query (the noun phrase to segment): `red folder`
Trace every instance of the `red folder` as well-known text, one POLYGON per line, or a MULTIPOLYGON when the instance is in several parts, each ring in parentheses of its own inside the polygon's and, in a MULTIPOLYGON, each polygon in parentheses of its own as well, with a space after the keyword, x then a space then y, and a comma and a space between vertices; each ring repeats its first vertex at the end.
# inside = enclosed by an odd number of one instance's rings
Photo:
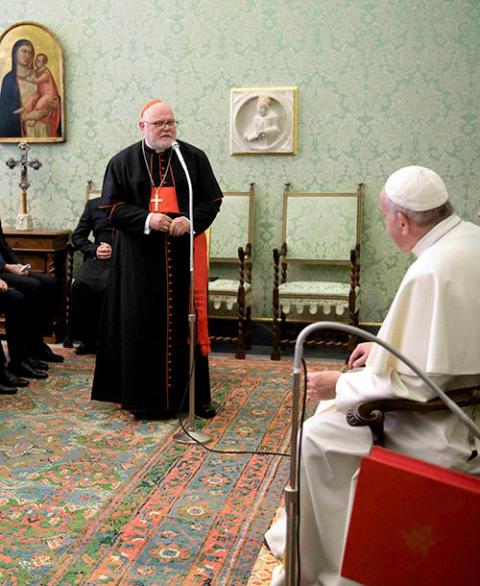
POLYGON ((341 571, 343 576, 369 586, 480 586, 480 478, 426 463, 401 454, 375 447, 368 457, 362 458, 341 571))

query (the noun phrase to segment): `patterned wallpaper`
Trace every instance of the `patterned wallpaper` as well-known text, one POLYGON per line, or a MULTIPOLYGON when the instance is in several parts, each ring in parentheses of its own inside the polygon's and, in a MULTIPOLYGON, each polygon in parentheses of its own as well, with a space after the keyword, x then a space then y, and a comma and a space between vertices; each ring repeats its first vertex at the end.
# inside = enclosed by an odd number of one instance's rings
MULTIPOLYGON (((136 123, 141 105, 152 96, 161 97, 172 104, 181 123, 178 136, 206 150, 224 190, 247 190, 249 181, 256 181, 255 270, 255 317, 271 315, 272 248, 280 244, 283 182, 290 181, 294 190, 352 191, 361 180, 366 188, 362 266, 363 301, 361 322, 381 321, 410 258, 396 251, 386 234, 378 210, 377 195, 386 176, 407 163, 431 166, 443 176, 459 214, 474 219, 480 196, 479 96, 480 4, 477 0, 291 0, 84 0, 78 3, 65 0, 24 1, 10 4, 0 17, 2 31, 17 21, 30 20, 46 25, 64 43, 67 99, 67 142, 53 145, 32 145, 31 156, 40 158, 44 166, 34 174, 29 192, 30 206, 37 229, 73 228, 83 208, 85 183, 89 178, 99 185, 108 159, 118 150, 139 138, 136 123), (299 86, 299 145, 297 156, 229 156, 229 104, 231 87, 299 86)), ((20 204, 18 173, 9 170, 2 162, 17 154, 16 145, 0 144, 0 210, 4 225, 13 227, 20 204)))

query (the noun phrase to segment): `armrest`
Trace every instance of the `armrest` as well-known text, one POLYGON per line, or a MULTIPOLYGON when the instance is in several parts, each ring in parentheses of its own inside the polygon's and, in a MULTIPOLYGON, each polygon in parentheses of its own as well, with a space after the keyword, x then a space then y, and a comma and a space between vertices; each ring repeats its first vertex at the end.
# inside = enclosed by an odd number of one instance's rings
MULTIPOLYGON (((346 415, 347 421, 351 426, 368 426, 371 428, 375 444, 380 445, 384 445, 384 437, 383 424, 386 413, 398 411, 425 412, 429 412, 449 409, 439 397, 426 402, 420 402, 403 399, 381 399, 362 402, 353 409, 349 410, 346 415)), ((447 395, 461 407, 463 407, 480 404, 480 386, 467 388, 455 389, 448 392, 447 395)))

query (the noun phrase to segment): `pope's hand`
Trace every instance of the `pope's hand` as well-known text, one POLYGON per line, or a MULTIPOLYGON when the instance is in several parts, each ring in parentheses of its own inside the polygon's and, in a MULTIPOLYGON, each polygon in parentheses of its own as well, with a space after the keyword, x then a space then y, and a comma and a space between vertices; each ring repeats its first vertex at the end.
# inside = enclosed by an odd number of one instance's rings
POLYGON ((321 372, 316 372, 307 374, 307 394, 309 399, 326 400, 335 398, 336 394, 336 384, 341 373, 337 371, 323 371, 321 372))
POLYGON ((373 342, 364 342, 357 345, 351 354, 348 360, 348 368, 354 368, 361 367, 365 366, 366 361, 368 357, 373 346, 373 342))

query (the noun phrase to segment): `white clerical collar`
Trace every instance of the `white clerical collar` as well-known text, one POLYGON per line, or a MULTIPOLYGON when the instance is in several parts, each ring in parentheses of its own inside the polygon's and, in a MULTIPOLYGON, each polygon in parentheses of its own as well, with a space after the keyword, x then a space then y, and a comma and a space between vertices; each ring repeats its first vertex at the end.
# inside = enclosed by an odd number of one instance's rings
POLYGON ((454 214, 437 224, 418 241, 412 249, 411 252, 418 257, 427 249, 458 225, 462 221, 460 217, 454 214))

